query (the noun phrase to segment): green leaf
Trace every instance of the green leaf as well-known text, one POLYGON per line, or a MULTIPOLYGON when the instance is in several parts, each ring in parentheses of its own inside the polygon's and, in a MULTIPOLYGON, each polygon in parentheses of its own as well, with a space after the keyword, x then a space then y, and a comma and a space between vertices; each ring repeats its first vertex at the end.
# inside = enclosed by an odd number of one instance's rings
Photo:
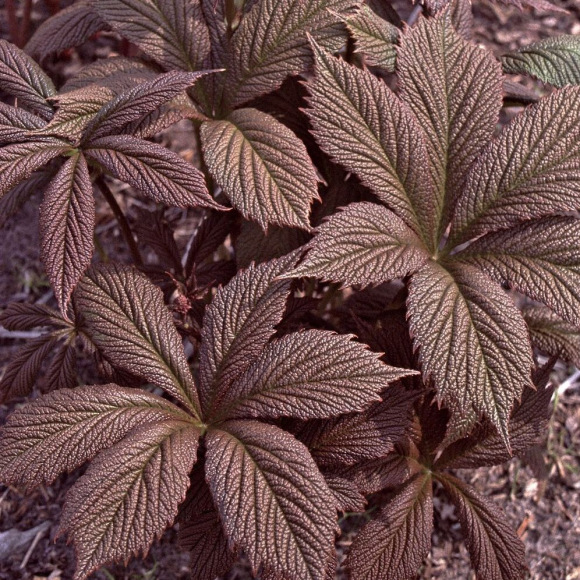
POLYGON ((256 266, 252 264, 248 269, 239 273, 225 286, 219 290, 205 313, 200 351, 200 378, 199 391, 204 416, 209 416, 223 404, 222 398, 227 396, 231 383, 248 368, 251 363, 260 355, 275 332, 275 327, 282 319, 290 289, 290 280, 275 280, 295 263, 297 256, 292 255, 256 266))
MULTIPOLYGON (((130 431, 146 422, 152 424, 163 421, 186 421, 189 417, 173 404, 155 395, 135 389, 111 384, 85 386, 55 391, 20 407, 12 413, 1 431, 2 454, 0 458, 0 481, 30 489, 37 485, 51 483, 60 473, 71 471, 82 465, 103 449, 110 447, 127 435, 130 431)), ((118 461, 114 461, 115 466, 119 467, 118 461)))
POLYGON ((526 74, 557 87, 563 87, 569 85, 580 85, 580 37, 573 35, 563 35, 544 39, 502 56, 502 63, 504 72, 514 74, 526 74))
POLYGON ((331 50, 337 50, 343 45, 345 38, 345 31, 341 21, 344 16, 348 16, 357 6, 357 0, 315 0, 308 2, 297 0, 258 0, 243 18, 233 38, 229 61, 227 67, 229 76, 226 86, 229 90, 229 101, 232 106, 238 106, 257 97, 276 90, 288 76, 295 75, 307 70, 312 61, 312 54, 308 42, 306 31, 310 33, 317 41, 331 50))
POLYGON ((233 400, 232 405, 221 412, 223 416, 229 418, 244 418, 257 417, 267 419, 284 416, 302 419, 325 418, 363 410, 375 401, 381 401, 379 393, 395 380, 415 373, 411 370, 398 369, 386 365, 379 360, 379 354, 373 353, 360 343, 351 341, 353 335, 340 335, 320 330, 310 330, 290 334, 268 344, 256 361, 231 385, 228 399, 233 400))
POLYGON ((524 545, 506 521, 505 515, 492 501, 478 493, 473 487, 450 475, 437 474, 437 479, 444 487, 456 508, 472 563, 479 577, 497 580, 522 580, 526 575, 527 570, 524 545))
POLYGON ((465 40, 454 30, 450 18, 445 14, 437 18, 420 18, 419 22, 402 35, 397 64, 401 89, 401 99, 408 104, 425 132, 430 172, 438 194, 436 224, 439 236, 446 230, 452 215, 454 202, 462 192, 462 185, 468 169, 494 133, 502 104, 502 78, 500 66, 490 53, 465 40))
POLYGON ((77 565, 74 580, 84 580, 96 569, 113 560, 127 559, 128 555, 146 551, 174 520, 178 512, 178 506, 185 497, 189 483, 189 474, 196 460, 200 431, 190 423, 176 420, 146 425, 136 429, 112 447, 100 453, 86 472, 68 492, 61 520, 61 531, 66 530, 74 545, 77 556, 77 565))
POLYGON ((97 265, 90 269, 79 285, 76 295, 79 307, 85 319, 89 336, 110 363, 141 377, 163 388, 180 401, 195 414, 199 408, 195 384, 184 352, 182 340, 175 327, 172 316, 165 305, 161 290, 134 269, 118 264, 111 263, 97 265))
POLYGON ((346 564, 351 580, 374 580, 387 577, 391 580, 406 580, 416 576, 424 559, 430 550, 433 524, 433 510, 432 483, 430 474, 420 474, 399 488, 392 499, 383 507, 376 518, 362 528, 352 544, 347 557, 346 564))
POLYGON ((165 68, 195 71, 203 67, 210 50, 209 34, 203 19, 200 7, 198 2, 189 0, 100 0, 92 4, 98 13, 112 28, 137 46, 148 56, 165 68))
POLYGON ((310 230, 308 218, 312 201, 318 198, 316 172, 303 143, 286 127, 269 115, 254 109, 247 108, 234 111, 225 120, 207 121, 200 127, 205 160, 212 175, 233 204, 246 218, 255 220, 266 230, 270 223, 310 230))
POLYGON ((128 135, 104 137, 93 141, 85 151, 86 157, 98 162, 120 180, 126 182, 145 196, 156 201, 170 206, 185 207, 198 206, 224 210, 224 208, 212 199, 208 191, 202 172, 175 153, 163 146, 128 135))
POLYGON ((315 78, 307 84, 311 95, 308 100, 311 108, 307 110, 313 126, 313 133, 322 149, 335 161, 356 174, 372 192, 430 244, 434 233, 434 218, 439 209, 434 205, 436 200, 428 173, 423 171, 428 159, 421 130, 413 115, 386 86, 369 72, 357 68, 333 56, 316 45, 312 45, 316 55, 315 78))
POLYGON ((458 244, 482 234, 516 225, 524 220, 575 210, 580 206, 577 193, 580 182, 580 87, 569 87, 555 92, 520 113, 502 132, 499 137, 490 143, 471 167, 465 182, 463 195, 459 198, 452 227, 450 244, 458 244))
POLYGON ((498 429, 509 450, 509 417, 515 401, 520 398, 524 388, 531 383, 532 355, 527 329, 519 311, 498 284, 491 281, 475 268, 468 266, 443 267, 435 263, 427 263, 411 280, 407 303, 411 334, 419 350, 424 380, 433 382, 437 390, 439 399, 445 401, 462 426, 467 430, 483 415, 487 416, 498 429))
POLYGON ((308 252, 305 259, 287 275, 292 276, 313 276, 327 281, 366 285, 404 277, 420 268, 429 258, 429 253, 418 236, 398 217, 385 207, 367 202, 352 204, 332 215, 317 229, 314 239, 306 245, 308 252))
POLYGON ((67 306, 74 288, 90 264, 93 253, 93 241, 95 218, 95 211, 92 185, 84 156, 78 153, 68 159, 46 189, 43 202, 40 209, 40 222, 41 258, 55 294, 61 312, 66 316, 67 306))
POLYGON ((51 118, 53 110, 47 99, 55 95, 56 90, 52 81, 28 55, 6 40, 0 39, 0 79, 3 91, 17 98, 20 105, 46 120, 51 118))
POLYGON ((474 265, 485 271, 500 282, 507 281, 515 285, 517 289, 534 299, 544 303, 565 319, 575 325, 580 327, 580 220, 572 217, 550 217, 521 224, 509 229, 489 234, 478 239, 464 250, 454 256, 461 261, 474 265))
POLYGON ((207 436, 206 477, 228 537, 246 553, 254 570, 262 564, 281 576, 305 580, 324 580, 328 555, 333 544, 336 515, 334 498, 305 446, 277 427, 250 421, 230 421, 208 431, 207 436))
POLYGON ((364 55, 366 64, 380 67, 389 72, 394 72, 397 55, 396 45, 399 37, 399 29, 389 22, 380 18, 368 5, 363 4, 356 14, 347 19, 346 23, 349 31, 355 41, 355 49, 357 53, 364 55))

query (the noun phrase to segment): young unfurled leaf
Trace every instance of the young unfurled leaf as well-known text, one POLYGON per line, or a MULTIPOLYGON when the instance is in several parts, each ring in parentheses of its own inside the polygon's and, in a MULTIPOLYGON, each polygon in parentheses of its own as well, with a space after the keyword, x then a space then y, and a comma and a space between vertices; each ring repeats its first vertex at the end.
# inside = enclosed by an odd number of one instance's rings
POLYGON ((435 383, 439 397, 448 402, 460 417, 466 429, 472 427, 476 420, 484 414, 490 419, 500 432, 505 444, 509 447, 508 425, 510 412, 526 385, 531 384, 532 355, 526 327, 519 311, 502 289, 473 267, 463 266, 447 270, 435 263, 429 263, 412 278, 407 302, 411 334, 419 348, 424 378, 435 383))
POLYGON ((227 119, 206 122, 200 127, 205 160, 214 178, 223 189, 234 207, 240 211, 246 218, 256 220, 266 230, 269 223, 310 229, 308 218, 311 202, 318 197, 316 172, 303 143, 287 128, 272 117, 255 109, 246 108, 234 111, 227 119))
POLYGON ((558 87, 580 84, 580 37, 573 35, 563 35, 555 37, 546 38, 515 51, 502 55, 502 64, 505 72, 515 74, 526 74, 558 87))
POLYGON ((515 285, 518 290, 547 305, 564 318, 575 325, 580 327, 580 222, 577 218, 567 217, 551 217, 532 221, 528 221, 509 229, 489 234, 478 239, 456 256, 460 260, 477 266, 501 282, 507 281, 515 285))
POLYGON ((504 129, 498 138, 490 143, 472 166, 464 184, 463 193, 457 204, 451 234, 454 244, 462 242, 484 233, 506 228, 525 220, 565 211, 576 210, 579 206, 577 192, 580 175, 580 87, 570 87, 553 93, 525 110, 504 129))
POLYGON ((438 475, 437 480, 442 484, 456 507, 473 567, 481 578, 497 580, 522 580, 527 570, 524 545, 505 520, 505 516, 502 512, 492 501, 481 495, 472 487, 449 475, 438 475))
POLYGON ((184 207, 199 206, 217 209, 224 208, 212 200, 207 189, 203 175, 199 170, 175 153, 160 145, 127 135, 105 137, 92 141, 85 151, 86 157, 98 162, 120 180, 126 182, 144 195, 156 201, 173 206, 184 207))
POLYGON ((386 204, 413 229, 429 241, 434 235, 434 218, 438 210, 429 177, 424 170, 427 156, 420 127, 412 115, 386 86, 369 72, 358 69, 336 58, 314 44, 316 58, 315 77, 308 85, 310 94, 308 114, 313 124, 315 137, 322 148, 335 161, 354 173, 386 204))
POLYGON ((93 234, 95 218, 94 198, 88 168, 84 157, 80 152, 68 159, 46 189, 40 215, 41 257, 61 311, 65 314, 72 291, 90 264, 93 252, 93 234))
POLYGON ((255 570, 262 564, 285 577, 308 580, 324 580, 327 560, 334 539, 335 516, 333 512, 334 498, 305 446, 289 434, 274 426, 248 421, 231 421, 207 432, 206 476, 227 534, 248 556, 255 570))
POLYGON ((403 221, 384 206, 363 202, 350 205, 334 214, 317 229, 315 238, 306 246, 309 250, 304 260, 289 274, 293 276, 313 276, 330 281, 366 285, 404 277, 420 268, 429 258, 429 254, 419 238, 403 221))
POLYGON ((390 72, 394 72, 397 56, 396 45, 399 35, 399 29, 389 22, 378 17, 368 5, 364 4, 356 14, 347 19, 346 23, 349 31, 355 41, 356 52, 364 55, 365 61, 368 65, 380 67, 390 72))
POLYGON ((45 121, 41 118, 22 109, 9 106, 4 103, 0 102, 0 144, 7 144, 30 139, 32 131, 40 129, 45 125, 45 121))
POLYGON ((48 138, 39 138, 32 142, 11 144, 0 148, 0 197, 6 194, 13 188, 28 178, 37 170, 53 159, 66 152, 70 149, 70 145, 60 140, 48 138))
POLYGON ((409 105, 425 132, 431 173, 438 197, 436 226, 440 236, 447 227, 453 211, 452 205, 462 191, 461 187, 469 167, 493 135, 502 105, 501 90, 501 69, 491 54, 464 40, 454 29, 449 19, 445 15, 432 19, 421 18, 417 24, 403 35, 397 61, 402 100, 409 105))
POLYGON ((102 264, 92 268, 81 282, 77 292, 78 304, 85 318, 90 337, 111 363, 164 388, 195 414, 198 408, 196 389, 183 348, 182 341, 176 329, 171 316, 164 303, 162 292, 134 269, 115 264, 102 264))
POLYGON ((195 72, 204 66, 210 49, 209 34, 204 22, 198 2, 190 0, 100 0, 92 5, 101 17, 115 30, 142 49, 144 53, 167 69, 178 69, 195 72))
POLYGON ((580 366, 580 330, 575 326, 565 321, 549 309, 540 305, 524 308, 523 316, 529 328, 532 342, 536 348, 553 356, 558 356, 566 361, 573 362, 576 366, 580 366))
POLYGON ((47 99, 55 95, 56 90, 51 80, 31 58, 14 45, 0 38, 0 79, 3 91, 17 98, 20 105, 46 120, 51 118, 53 110, 47 99))
POLYGON ((376 518, 364 526, 355 539, 348 554, 346 565, 353 580, 374 580, 387 577, 391 580, 407 580, 415 576, 430 548, 433 523, 433 506, 431 476, 427 474, 419 474, 402 486, 391 500, 381 510, 376 518))
POLYGON ((123 439, 97 456, 87 471, 69 491, 61 520, 61 530, 66 530, 74 544, 77 557, 77 564, 74 580, 83 580, 93 571, 109 561, 121 559, 148 549, 151 544, 174 520, 189 485, 189 474, 195 462, 200 431, 189 422, 175 420, 146 425, 136 429, 123 439))
POLYGON ((277 89, 288 76, 295 75, 305 71, 311 63, 312 58, 306 33, 310 33, 317 41, 331 50, 338 50, 344 41, 344 31, 341 26, 341 17, 349 16, 357 6, 357 0, 316 0, 309 2, 303 2, 299 0, 258 0, 244 17, 234 36, 230 53, 230 61, 227 66, 229 79, 226 85, 229 95, 229 100, 233 106, 240 105, 254 98, 277 89))
MULTIPOLYGON (((12 414, 1 431, 2 454, 0 458, 0 479, 5 483, 22 486, 28 490, 37 485, 51 483, 60 473, 71 471, 123 438, 133 429, 147 422, 152 424, 163 421, 186 421, 189 417, 174 405, 159 397, 139 390, 110 385, 87 386, 55 391, 20 408, 12 414)), ((119 466, 116 459, 113 464, 119 466)))
POLYGON ((241 374, 262 351, 275 331, 275 327, 282 319, 291 283, 285 280, 275 281, 278 276, 288 270, 296 260, 295 254, 257 266, 252 266, 239 274, 226 286, 218 291, 205 314, 200 352, 200 376, 199 393, 204 414, 209 414, 215 409, 233 381, 241 374))
POLYGON ((95 33, 107 27, 106 23, 101 19, 90 3, 81 0, 61 10, 45 21, 41 25, 27 43, 25 48, 27 52, 36 58, 44 59, 51 54, 60 52, 69 48, 81 45, 95 33))
POLYGON ((379 393, 391 382, 413 372, 387 366, 378 360, 378 356, 352 340, 350 335, 339 335, 317 329, 287 335, 267 345, 259 357, 230 387, 226 400, 233 401, 229 406, 224 402, 224 415, 230 418, 246 418, 251 417, 272 418, 287 416, 303 419, 322 418, 363 410, 375 401, 380 400, 379 393))

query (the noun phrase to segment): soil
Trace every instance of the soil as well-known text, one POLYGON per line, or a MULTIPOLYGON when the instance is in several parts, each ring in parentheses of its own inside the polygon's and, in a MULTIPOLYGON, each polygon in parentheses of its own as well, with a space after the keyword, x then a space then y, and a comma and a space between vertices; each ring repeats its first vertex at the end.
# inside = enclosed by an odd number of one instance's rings
MULTIPOLYGON (((516 458, 504 466, 475 470, 462 470, 458 475, 475 486, 503 507, 512 525, 525 543, 531 580, 580 580, 580 383, 574 369, 559 365, 553 379, 559 390, 543 450, 546 468, 545 478, 516 458)), ((0 488, 0 553, 4 531, 26 532, 44 524, 19 547, 0 557, 0 580, 70 580, 73 576, 75 554, 62 536, 58 536, 58 522, 66 492, 80 474, 79 470, 25 496, 12 487, 0 488)), ((546 12, 476 1, 474 39, 498 55, 542 38, 565 33, 580 34, 580 2, 576 0, 554 0, 554 4, 570 12, 546 12)), ((34 196, 0 232, 0 308, 12 301, 48 302, 52 297, 38 257, 38 199, 34 196)), ((435 510, 439 523, 433 535, 433 549, 417 579, 475 580, 453 508, 436 495, 435 510)), ((125 566, 110 566, 95 574, 95 580, 177 580, 191 578, 187 555, 177 548, 176 529, 169 529, 144 558, 135 558, 125 566)), ((109 52, 112 40, 104 34, 96 41, 91 41, 79 53, 71 52, 66 61, 49 65, 55 77, 62 78, 81 65, 109 52)), ((109 257, 126 261, 127 255, 118 227, 101 203, 98 213, 98 233, 109 257)), ((177 126, 163 136, 164 141, 192 158, 197 154, 181 127, 177 126)), ((336 543, 342 558, 363 518, 349 517, 341 520, 342 534, 336 543)), ((23 342, 0 334, 0 370, 23 342)), ((253 577, 246 563, 241 560, 222 580, 249 580, 253 577)), ((192 224, 190 215, 181 212, 174 215, 183 223, 178 242, 184 246, 192 224)), ((43 2, 33 2, 33 15, 36 20, 43 19, 43 2)), ((0 423, 16 405, 0 406, 0 423)), ((123 196, 128 209, 141 202, 129 196, 123 196)), ((0 0, 0 23, 6 22, 2 4, 0 0)))

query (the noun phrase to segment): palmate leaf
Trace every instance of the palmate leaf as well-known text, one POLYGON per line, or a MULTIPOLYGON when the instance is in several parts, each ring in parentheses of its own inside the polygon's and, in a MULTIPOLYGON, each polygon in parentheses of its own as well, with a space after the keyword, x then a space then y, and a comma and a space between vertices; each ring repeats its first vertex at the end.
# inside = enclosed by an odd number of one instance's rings
POLYGON ((95 33, 108 27, 89 2, 80 1, 61 10, 43 22, 27 43, 25 49, 32 57, 43 59, 51 54, 60 52, 69 48, 81 45, 95 33))
POLYGON ((324 474, 324 478, 328 486, 335 498, 338 511, 347 512, 360 512, 364 511, 367 502, 364 496, 359 490, 356 483, 349 479, 335 475, 324 474))
POLYGON ((6 308, 0 316, 0 324, 8 330, 24 331, 31 330, 37 327, 71 328, 71 324, 69 320, 64 319, 60 313, 52 308, 43 304, 22 303, 12 302, 6 308))
POLYGON ((49 391, 74 388, 78 383, 76 368, 77 356, 75 344, 76 338, 76 333, 70 333, 66 339, 60 342, 53 353, 52 360, 46 371, 44 382, 49 391))
POLYGON ((363 410, 375 401, 380 401, 379 393, 391 382, 415 372, 389 367, 379 361, 379 355, 368 350, 361 343, 353 342, 350 335, 338 335, 327 331, 310 330, 287 335, 276 341, 269 343, 256 361, 231 385, 227 399, 234 402, 219 412, 229 418, 247 418, 251 417, 270 418, 289 416, 301 419, 322 418, 363 410))
POLYGON ((448 15, 457 33, 467 40, 472 40, 473 36, 474 21, 471 0, 451 0, 448 10, 448 15))
POLYGON ((478 239, 456 256, 461 261, 474 265, 487 272, 500 282, 509 281, 520 291, 534 299, 546 304, 566 320, 580 327, 580 222, 577 218, 567 217, 550 217, 524 223, 509 229, 489 234, 478 239))
MULTIPOLYGON (((111 446, 127 435, 130 431, 146 422, 152 424, 164 421, 186 421, 189 416, 168 401, 143 391, 111 385, 85 386, 55 391, 21 407, 11 414, 1 432, 2 454, 0 458, 0 481, 30 489, 37 485, 51 483, 60 473, 77 468, 102 450, 111 446)), ((116 459, 112 464, 119 466, 116 459)))
POLYGON ((284 577, 308 580, 324 580, 327 560, 334 539, 335 515, 329 507, 334 505, 334 498, 305 446, 289 434, 274 426, 248 421, 230 421, 208 431, 207 437, 206 476, 227 535, 247 554, 254 570, 262 564, 284 577))
POLYGON ((499 137, 488 145, 472 166, 466 179, 463 195, 459 198, 451 231, 451 243, 457 244, 489 231, 504 229, 525 220, 577 209, 579 205, 577 192, 580 179, 580 87, 570 87, 555 92, 523 111, 503 130, 499 137))
POLYGON ((45 125, 45 121, 41 118, 22 109, 9 106, 4 103, 0 102, 0 144, 7 144, 22 140, 26 140, 31 137, 30 133, 41 128, 45 125))
POLYGON ((388 88, 368 71, 360 70, 333 56, 316 45, 312 45, 316 58, 314 81, 309 82, 308 87, 311 95, 308 100, 310 107, 307 111, 314 129, 313 133, 322 149, 335 161, 356 174, 365 185, 430 244, 434 233, 434 217, 439 211, 428 174, 423 170, 427 159, 423 136, 417 121, 388 88))
POLYGON ((357 53, 364 55, 366 64, 380 67, 390 72, 394 72, 397 55, 396 46, 399 36, 399 29, 389 22, 381 18, 367 5, 363 4, 356 14, 347 19, 346 23, 349 31, 355 41, 355 49, 357 53))
POLYGON ((14 45, 0 38, 0 79, 3 91, 17 98, 19 105, 47 120, 52 116, 53 110, 47 99, 55 95, 56 90, 52 81, 32 59, 14 45))
POLYGON ((116 31, 136 45, 146 54, 166 69, 177 69, 195 71, 203 67, 207 59, 210 48, 209 34, 204 22, 198 2, 194 0, 100 0, 92 5, 101 17, 116 31))
POLYGON ((505 516, 502 512, 491 500, 481 495, 472 487, 452 476, 448 475, 436 474, 437 479, 444 487, 456 508, 472 563, 479 577, 494 580, 520 580, 524 578, 527 570, 524 545, 505 520, 505 516))
POLYGON ((362 528, 352 544, 346 562, 352 580, 375 580, 379 578, 387 577, 391 580, 406 580, 415 576, 430 548, 433 523, 433 507, 431 474, 419 474, 401 487, 394 496, 381 510, 376 518, 362 528))
POLYGON ((71 149, 70 145, 63 141, 50 138, 38 138, 32 142, 11 144, 0 148, 0 197, 4 195, 50 161, 71 149))
POLYGON ((532 343, 538 349, 551 355, 573 363, 580 367, 580 330, 575 326, 565 321, 549 309, 539 305, 525 308, 522 313, 530 332, 532 343))
POLYGON ((41 258, 55 294, 61 312, 66 316, 67 307, 72 291, 90 264, 93 252, 93 238, 95 218, 95 211, 92 187, 86 160, 80 152, 68 159, 46 189, 40 211, 40 220, 41 258))
POLYGON ((86 157, 97 162, 119 179, 129 184, 146 197, 171 206, 184 207, 199 206, 217 209, 224 209, 209 196, 203 175, 199 170, 175 153, 160 145, 127 135, 105 137, 92 141, 84 152, 86 157))
POLYGON ((310 2, 303 2, 299 0, 258 0, 244 17, 233 38, 230 53, 230 59, 227 64, 228 74, 228 99, 232 106, 240 105, 254 98, 277 89, 288 76, 299 74, 307 69, 313 60, 306 34, 306 30, 320 43, 331 50, 337 50, 343 44, 345 32, 340 17, 349 16, 357 6, 357 0, 317 0, 310 2))
POLYGON ((453 211, 453 203, 462 191, 461 186, 468 168, 493 135, 502 105, 501 90, 502 75, 500 66, 491 54, 464 39, 455 31, 447 14, 431 19, 421 18, 417 24, 402 35, 397 64, 401 89, 401 99, 409 105, 426 134, 427 151, 430 162, 429 166, 438 197, 436 224, 439 236, 446 230, 453 211))
POLYGON ((305 247, 309 250, 305 258, 288 276, 314 276, 327 281, 366 285, 404 277, 420 268, 429 258, 429 254, 418 236, 398 217, 385 207, 366 202, 352 204, 332 215, 322 225, 317 228, 315 238, 305 247))
POLYGON ((318 197, 316 172, 303 143, 290 130, 268 114, 249 108, 235 110, 225 120, 207 121, 200 127, 205 160, 212 175, 233 204, 246 218, 255 220, 266 230, 269 223, 310 229, 308 218, 311 202, 318 197))
POLYGON ((178 513, 178 506, 185 497, 189 482, 189 474, 195 462, 200 431, 188 421, 165 421, 140 427, 110 448, 100 453, 89 468, 68 493, 61 520, 61 530, 66 530, 75 547, 77 562, 74 580, 84 580, 92 572, 104 564, 148 549, 153 540, 159 537, 168 525, 172 524, 178 513))
POLYGON ((165 306, 162 291, 134 269, 117 264, 102 264, 91 268, 80 284, 75 295, 86 322, 88 334, 110 363, 160 386, 180 401, 195 414, 199 408, 194 381, 183 348, 183 343, 176 329, 171 315, 165 306))
POLYGON ((487 416, 498 429, 505 444, 509 449, 509 417, 515 401, 531 381, 532 355, 526 327, 519 311, 503 290, 475 268, 467 266, 446 267, 430 262, 411 278, 407 303, 411 335, 419 349, 424 379, 435 383, 439 398, 445 400, 456 416, 456 426, 461 425, 467 430, 483 415, 487 416))
POLYGON ((207 310, 204 319, 200 352, 200 375, 199 392, 204 415, 211 415, 226 394, 231 384, 251 363, 262 351, 275 332, 275 327, 282 319, 290 288, 290 280, 274 280, 290 268, 295 262, 298 256, 290 254, 289 256, 257 266, 252 265, 246 270, 240 273, 227 285, 219 290, 207 310))
POLYGON ((555 37, 543 39, 513 52, 508 53, 502 56, 502 65, 505 72, 515 74, 526 74, 558 87, 580 84, 580 37, 573 35, 562 35, 555 37))

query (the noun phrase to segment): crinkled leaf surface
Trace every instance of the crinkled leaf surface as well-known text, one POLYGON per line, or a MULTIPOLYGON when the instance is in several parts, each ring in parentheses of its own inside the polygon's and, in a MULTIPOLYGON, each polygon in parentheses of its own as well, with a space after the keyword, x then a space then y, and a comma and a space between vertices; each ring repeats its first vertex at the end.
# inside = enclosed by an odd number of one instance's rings
POLYGON ((338 511, 347 512, 360 512, 364 511, 367 502, 363 494, 359 491, 356 483, 349 479, 335 475, 326 475, 325 473, 324 477, 328 486, 335 498, 338 511))
POLYGON ((140 48, 144 53, 167 69, 199 70, 205 62, 210 49, 209 34, 202 17, 198 1, 185 0, 99 0, 93 4, 98 13, 111 27, 140 48))
POLYGON ((271 116, 255 109, 247 108, 234 111, 224 120, 207 121, 200 126, 205 160, 211 173, 231 202, 246 218, 256 220, 265 230, 269 223, 310 229, 308 218, 311 202, 318 197, 316 172, 304 145, 293 132, 271 116))
MULTIPOLYGON (((58 390, 22 406, 12 413, 1 432, 2 454, 0 458, 0 478, 3 482, 21 486, 28 489, 41 484, 50 484, 60 473, 71 471, 123 438, 133 429, 146 423, 152 424, 164 421, 186 421, 188 416, 173 404, 157 396, 141 390, 110 385, 81 386, 71 389, 58 390)), ((119 468, 119 463, 115 459, 114 464, 119 468)))
POLYGON ((92 340, 110 362, 163 388, 195 413, 198 406, 195 385, 183 348, 183 343, 175 327, 172 317, 165 304, 161 290, 134 269, 119 264, 109 263, 92 267, 79 285, 76 295, 92 340))
POLYGON ((570 87, 555 92, 520 113, 502 132, 498 138, 490 143, 472 166, 465 182, 464 192, 457 204, 451 235, 455 244, 487 232, 506 228, 524 220, 576 209, 580 206, 577 193, 580 180, 580 87, 570 87))
POLYGON ((420 239, 405 223, 402 219, 383 206, 365 202, 352 204, 332 215, 322 225, 317 228, 315 238, 307 245, 308 251, 306 257, 290 274, 297 276, 314 276, 327 281, 366 285, 404 277, 420 268, 429 258, 429 253, 420 239))
POLYGON ((256 361, 231 385, 229 398, 234 400, 231 407, 222 413, 229 418, 274 418, 284 416, 306 419, 330 417, 350 412, 361 411, 380 398, 379 393, 391 382, 413 372, 388 366, 381 362, 377 353, 373 353, 360 343, 352 341, 352 335, 342 335, 320 330, 308 330, 303 332, 290 334, 268 344, 256 361))
POLYGON ((80 1, 59 11, 53 16, 44 21, 27 43, 25 50, 34 57, 43 59, 53 53, 58 53, 69 48, 79 46, 97 32, 107 27, 105 23, 99 16, 90 2, 80 1))
POLYGON ((52 359, 47 369, 44 379, 44 383, 50 391, 64 389, 70 389, 78 385, 78 381, 76 369, 77 358, 75 342, 76 342, 76 334, 71 332, 65 340, 60 341, 57 347, 52 354, 52 359))
POLYGON ((350 549, 346 562, 352 580, 374 580, 387 577, 391 580, 406 580, 416 575, 431 546, 431 534, 433 526, 433 505, 431 475, 420 474, 402 486, 395 495, 381 510, 376 518, 364 526, 356 537, 350 549))
POLYGON ((312 54, 309 47, 306 32, 310 33, 318 42, 332 50, 337 50, 343 44, 345 31, 341 25, 341 15, 347 16, 356 8, 357 0, 314 0, 306 3, 301 0, 258 0, 242 21, 234 36, 230 53, 230 61, 227 65, 229 77, 229 99, 232 105, 240 105, 254 98, 277 89, 287 77, 305 71, 312 62, 312 54))
POLYGON ((163 146, 127 135, 105 137, 92 141, 85 151, 86 156, 100 164, 120 180, 126 182, 148 198, 171 206, 184 207, 198 206, 223 209, 220 205, 213 201, 207 189, 203 175, 198 169, 175 153, 163 146))
POLYGON ((40 138, 32 142, 24 143, 16 143, 0 148, 0 196, 2 196, 30 176, 35 171, 56 157, 68 151, 71 147, 66 143, 56 139, 40 138))
POLYGON ((33 328, 47 326, 61 328, 65 328, 70 327, 71 323, 63 318, 60 313, 52 308, 41 303, 32 304, 24 302, 22 303, 12 302, 5 308, 0 316, 0 324, 8 330, 32 330, 33 328))
POLYGON ((573 362, 576 366, 580 366, 580 329, 562 319, 548 308, 539 305, 527 307, 523 311, 523 316, 528 326, 533 344, 540 350, 554 356, 558 356, 567 361, 573 362))
POLYGON ((207 436, 206 477, 228 537, 246 553, 254 569, 262 564, 283 576, 303 580, 324 580, 328 555, 333 542, 336 514, 334 498, 305 446, 289 434, 274 426, 250 421, 230 421, 209 430, 207 436))
POLYGON ((357 13, 347 19, 347 28, 354 39, 356 52, 364 55, 365 61, 368 65, 381 67, 390 72, 394 72, 397 58, 396 44, 399 37, 399 29, 389 22, 381 18, 367 5, 363 4, 357 13))
POLYGON ((95 217, 95 210, 92 186, 86 161, 80 152, 68 159, 46 189, 40 212, 40 221, 41 257, 61 311, 65 314, 72 291, 90 264, 93 252, 93 241, 95 217))
POLYGON ((308 100, 311 108, 307 110, 314 129, 313 133, 322 149, 336 161, 355 174, 386 204, 413 229, 429 240, 433 235, 434 217, 438 210, 431 182, 424 168, 428 160, 422 133, 414 117, 385 84, 370 73, 348 64, 343 60, 334 57, 316 45, 312 45, 316 55, 315 76, 308 86, 311 95, 308 100))
POLYGON ((275 327, 282 319, 291 283, 286 280, 274 281, 278 276, 288 270, 296 260, 296 256, 290 256, 255 266, 251 265, 247 270, 241 272, 228 284, 219 290, 207 310, 204 319, 200 352, 200 377, 199 392, 204 415, 208 416, 222 404, 222 397, 227 397, 230 385, 253 361, 263 350, 275 331, 275 327))
POLYGON ((12 107, 0 101, 0 144, 7 144, 22 140, 26 140, 31 137, 30 133, 43 127, 46 123, 43 119, 20 108, 12 107))
POLYGON ((474 265, 486 271, 500 282, 507 281, 515 285, 518 290, 547 305, 571 323, 580 326, 580 220, 572 217, 551 217, 526 222, 507 230, 491 233, 478 239, 456 256, 460 260, 474 265))
POLYGON ((532 355, 525 323, 513 302, 499 286, 473 267, 464 266, 445 269, 440 265, 432 262, 425 265, 411 280, 407 303, 411 334, 419 350, 424 378, 433 382, 440 398, 446 401, 467 428, 483 415, 487 416, 499 430, 506 446, 509 447, 508 425, 510 412, 526 385, 531 384, 532 355))
POLYGON ((490 53, 467 41, 454 30, 450 19, 445 14, 433 19, 422 18, 402 35, 397 64, 402 100, 408 104, 425 132, 430 172, 437 191, 436 224, 439 234, 444 233, 452 214, 452 203, 462 191, 461 186, 468 168, 492 136, 499 118, 502 101, 501 85, 502 79, 500 66, 490 53))
POLYGON ((84 580, 93 571, 108 562, 125 558, 129 555, 147 551, 152 542, 161 535, 177 516, 178 506, 185 497, 189 483, 189 474, 195 462, 200 431, 189 422, 179 421, 165 421, 137 428, 112 447, 100 453, 87 470, 68 493, 61 521, 61 529, 66 530, 74 544, 77 557, 77 564, 74 580, 84 580))
POLYGON ((563 35, 544 39, 502 56, 502 64, 505 72, 515 74, 526 74, 558 87, 580 84, 580 37, 576 35, 563 35))
POLYGON ((456 508, 473 566, 480 577, 492 580, 520 580, 524 578, 527 570, 524 545, 506 521, 505 515, 491 500, 481 495, 472 487, 452 476, 448 475, 443 476, 439 475, 437 479, 442 483, 456 508))
POLYGON ((52 81, 28 55, 6 40, 0 39, 0 79, 3 91, 17 98, 20 105, 45 119, 50 119, 54 111, 46 98, 56 95, 56 90, 52 81))

